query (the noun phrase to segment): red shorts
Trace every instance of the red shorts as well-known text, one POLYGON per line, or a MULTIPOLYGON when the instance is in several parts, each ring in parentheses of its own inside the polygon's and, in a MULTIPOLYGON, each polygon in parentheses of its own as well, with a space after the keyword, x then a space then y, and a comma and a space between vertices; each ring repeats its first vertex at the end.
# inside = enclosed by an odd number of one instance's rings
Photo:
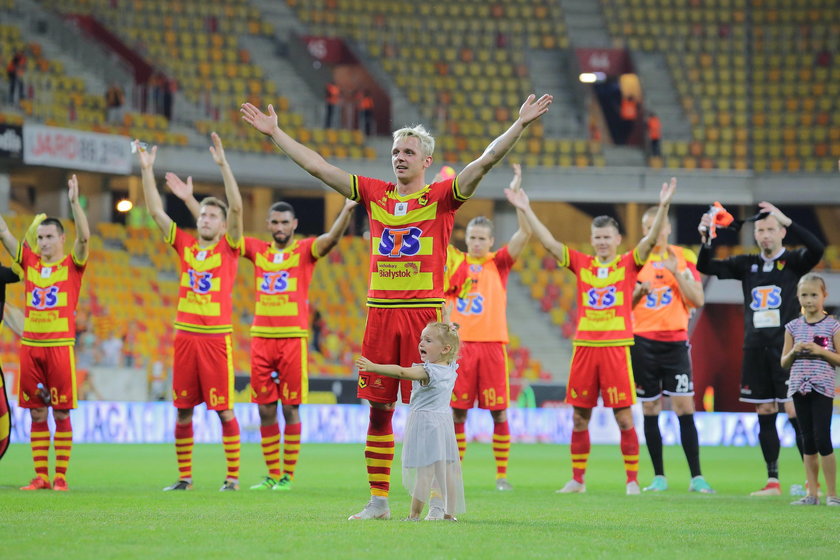
POLYGON ((471 409, 478 398, 478 408, 492 410, 505 410, 509 405, 509 381, 506 349, 504 344, 499 342, 462 342, 460 349, 458 361, 459 366, 451 403, 452 407, 458 409, 471 409))
POLYGON ((20 373, 19 404, 20 408, 42 408, 50 405, 55 409, 62 410, 75 409, 77 405, 77 389, 74 350, 73 346, 38 346, 20 345, 20 373), (37 386, 40 382, 50 394, 49 402, 45 402, 40 395, 37 386))
POLYGON ((596 405, 599 391, 605 407, 616 408, 628 407, 636 402, 635 388, 629 346, 619 346, 597 347, 574 346, 573 354, 567 388, 566 402, 574 406, 593 409, 596 405))
POLYGON ((209 410, 228 410, 233 408, 234 380, 231 339, 231 335, 196 334, 177 330, 174 341, 173 382, 173 405, 178 409, 191 408, 205 401, 209 410))
POLYGON ((284 405, 297 405, 308 402, 308 340, 302 337, 288 338, 273 338, 251 337, 251 392, 252 402, 260 404, 276 403, 279 399, 284 405), (278 373, 276 377, 271 377, 274 372, 278 373))
MULTIPOLYGON (((418 348, 421 332, 429 322, 440 321, 441 313, 440 308, 369 308, 361 354, 376 364, 394 364, 406 367, 421 362, 418 348)), ((373 402, 384 403, 396 402, 398 388, 402 396, 402 403, 410 402, 411 380, 400 380, 367 372, 359 372, 357 396, 373 402)))

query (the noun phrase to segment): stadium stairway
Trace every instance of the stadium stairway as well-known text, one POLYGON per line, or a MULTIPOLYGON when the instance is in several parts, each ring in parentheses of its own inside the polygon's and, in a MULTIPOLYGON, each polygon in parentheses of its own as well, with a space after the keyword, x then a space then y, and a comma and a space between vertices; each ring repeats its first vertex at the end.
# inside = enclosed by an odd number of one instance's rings
POLYGON ((571 44, 575 47, 598 48, 611 48, 611 42, 599 3, 591 0, 558 0, 564 14, 571 44))
POLYGON ((532 357, 540 361, 543 369, 550 372, 554 382, 563 382, 567 381, 572 348, 571 341, 562 337, 558 326, 551 323, 548 314, 539 311, 536 300, 532 298, 527 287, 522 282, 517 271, 513 271, 510 276, 507 293, 508 299, 508 327, 510 334, 518 337, 530 351, 532 357))
MULTIPOLYGON (((369 50, 347 36, 341 37, 347 47, 374 78, 381 88, 387 92, 391 100, 394 129, 412 123, 424 122, 416 106, 407 99, 402 89, 397 86, 391 74, 384 69, 377 58, 368 55, 369 50)), ((252 0, 252 4, 260 10, 264 20, 276 28, 275 39, 282 42, 287 42, 295 40, 294 34, 304 35, 312 32, 307 25, 301 21, 287 3, 274 0, 252 0)), ((312 96, 304 100, 306 105, 316 108, 318 126, 323 122, 323 92, 317 91, 314 98, 319 102, 312 104, 312 96)), ((290 91, 292 106, 298 106, 299 101, 290 91)), ((285 58, 284 63, 288 65, 291 72, 295 72, 285 58)), ((257 56, 256 60, 262 65, 262 61, 257 56)), ((276 53, 272 51, 271 56, 276 58, 276 53)), ((284 84, 280 91, 285 91, 286 86, 284 84)), ((296 72, 294 78, 300 80, 296 72)))
POLYGON ((541 118, 547 136, 562 138, 580 138, 585 137, 581 124, 582 120, 581 111, 582 101, 576 99, 575 94, 578 90, 569 83, 569 74, 562 69, 568 62, 568 57, 572 56, 571 51, 556 49, 528 49, 526 56, 526 63, 533 82, 534 91, 539 95, 549 92, 554 96, 552 109, 541 118))
POLYGON ((289 99, 289 105, 291 110, 302 115, 304 120, 304 125, 310 128, 319 128, 323 126, 324 119, 323 110, 323 92, 314 90, 302 79, 286 57, 277 55, 277 44, 269 38, 249 35, 242 35, 239 39, 241 46, 245 48, 251 53, 252 61, 263 70, 265 76, 276 84, 278 93, 289 99))
POLYGON ((644 153, 638 146, 622 146, 605 144, 603 147, 603 152, 606 163, 609 166, 640 167, 645 165, 645 158, 644 153))
POLYGON ((674 84, 672 75, 668 68, 668 64, 664 54, 657 52, 634 51, 632 57, 638 74, 643 85, 643 103, 646 110, 654 111, 662 122, 662 136, 671 140, 680 140, 691 141, 691 124, 680 102, 679 94, 674 84))

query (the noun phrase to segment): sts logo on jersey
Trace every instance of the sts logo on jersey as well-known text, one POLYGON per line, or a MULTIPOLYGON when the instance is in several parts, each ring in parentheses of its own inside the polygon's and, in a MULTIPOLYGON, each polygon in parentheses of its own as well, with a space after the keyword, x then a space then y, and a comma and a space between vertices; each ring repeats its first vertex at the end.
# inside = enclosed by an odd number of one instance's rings
POLYGON ((396 258, 416 255, 420 250, 421 245, 420 240, 422 233, 422 229, 415 227, 407 227, 403 228, 384 228, 382 234, 380 243, 378 249, 380 255, 396 258))
POLYGON ((31 307, 41 310, 51 308, 56 306, 58 302, 58 298, 59 290, 57 286, 50 286, 45 288, 35 287, 32 291, 31 307))
POLYGON ((752 289, 751 294, 751 299, 750 308, 755 311, 779 308, 782 302, 781 295, 781 287, 773 285, 768 286, 758 286, 752 289))
POLYGON ((673 301, 673 293, 669 287, 665 287, 654 290, 646 295, 644 304, 647 309, 659 309, 665 307, 673 301))
POLYGON ((595 309, 603 309, 611 307, 616 304, 616 286, 608 286, 606 287, 594 287, 587 291, 585 295, 585 300, 586 306, 595 309))
POLYGON ((192 291, 196 293, 203 294, 209 293, 212 287, 212 281, 213 275, 209 272, 201 272, 190 269, 188 272, 189 278, 189 286, 192 291))
POLYGON ((288 279, 289 275, 289 271, 281 271, 277 272, 263 272, 263 281, 259 288, 263 293, 272 294, 283 292, 287 290, 289 285, 288 279))
POLYGON ((484 309, 483 302, 484 299, 482 295, 478 293, 471 293, 462 298, 457 298, 457 311, 464 315, 477 315, 482 313, 484 309))

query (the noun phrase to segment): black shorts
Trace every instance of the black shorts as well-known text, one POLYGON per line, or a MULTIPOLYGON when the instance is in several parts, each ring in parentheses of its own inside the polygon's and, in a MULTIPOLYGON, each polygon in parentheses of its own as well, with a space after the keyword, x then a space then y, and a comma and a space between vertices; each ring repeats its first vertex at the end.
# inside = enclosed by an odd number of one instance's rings
POLYGON ((631 356, 638 400, 643 401, 652 401, 658 399, 663 394, 670 396, 692 396, 694 393, 688 341, 658 341, 635 335, 635 343, 631 348, 631 356))
POLYGON ((782 347, 765 347, 744 348, 741 380, 740 401, 752 403, 785 402, 792 400, 787 396, 789 372, 782 368, 780 362, 782 347))

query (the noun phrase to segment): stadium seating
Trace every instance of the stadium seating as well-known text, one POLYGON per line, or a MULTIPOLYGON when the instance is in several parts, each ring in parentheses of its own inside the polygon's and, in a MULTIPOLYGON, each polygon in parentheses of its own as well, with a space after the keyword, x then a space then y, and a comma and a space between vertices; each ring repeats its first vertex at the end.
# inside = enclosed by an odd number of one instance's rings
POLYGON ((753 169, 758 172, 833 171, 840 153, 840 118, 835 101, 840 93, 840 62, 830 51, 830 38, 840 34, 840 16, 835 2, 824 0, 803 3, 789 0, 601 0, 610 33, 617 43, 635 50, 665 53, 681 102, 692 124, 692 142, 663 140, 662 149, 667 167, 737 169, 753 169))
MULTIPOLYGON (((12 25, 0 24, 0 59, 7 60, 18 50, 24 50, 28 59, 24 77, 25 97, 20 104, 24 117, 41 121, 48 125, 120 134, 153 139, 157 142, 184 146, 188 141, 184 135, 169 132, 167 120, 161 116, 129 112, 124 115, 124 122, 120 125, 113 125, 106 122, 104 96, 89 94, 83 79, 67 75, 61 62, 44 57, 39 43, 26 42, 19 28, 12 25)), ((22 122, 23 117, 12 113, 3 118, 4 122, 17 123, 22 122)))
MULTIPOLYGON (((395 3, 384 0, 317 0, 288 2, 312 34, 345 37, 353 40, 373 58, 379 61, 408 99, 419 108, 423 119, 435 132, 444 162, 468 163, 484 150, 488 142, 506 129, 526 95, 534 91, 524 59, 527 48, 568 48, 568 40, 558 4, 527 0, 493 3, 482 0, 467 0, 449 3, 395 3)), ((604 166, 601 143, 546 137, 541 123, 537 123, 529 133, 529 140, 514 147, 515 158, 530 166, 604 166)))

